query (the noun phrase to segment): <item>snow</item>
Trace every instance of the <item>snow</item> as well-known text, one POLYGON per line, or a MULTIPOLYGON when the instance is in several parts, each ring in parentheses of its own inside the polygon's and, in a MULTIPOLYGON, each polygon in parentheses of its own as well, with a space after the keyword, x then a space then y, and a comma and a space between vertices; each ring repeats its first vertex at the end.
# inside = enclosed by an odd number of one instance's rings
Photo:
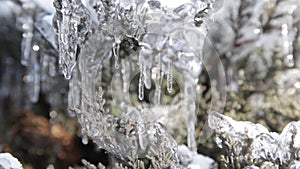
POLYGON ((188 169, 209 169, 213 167, 211 166, 215 163, 214 160, 208 157, 202 155, 195 152, 190 151, 187 146, 183 145, 179 145, 178 148, 178 156, 182 165, 185 166, 187 166, 188 169))
POLYGON ((23 169, 22 165, 17 158, 13 157, 10 153, 0 153, 0 168, 3 167, 1 168, 8 169, 23 169))

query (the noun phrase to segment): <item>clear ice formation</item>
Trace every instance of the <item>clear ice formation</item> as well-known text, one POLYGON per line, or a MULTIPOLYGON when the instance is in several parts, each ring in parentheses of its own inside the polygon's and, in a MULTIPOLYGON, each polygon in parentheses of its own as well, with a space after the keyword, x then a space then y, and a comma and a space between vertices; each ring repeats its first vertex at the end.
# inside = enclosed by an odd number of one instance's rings
POLYGON ((53 19, 53 24, 56 31, 58 35, 59 61, 60 66, 64 75, 67 80, 71 78, 72 71, 74 68, 79 52, 83 46, 87 38, 90 28, 91 22, 89 13, 87 9, 80 0, 55 0, 53 3, 56 9, 56 13, 53 19))
MULTIPOLYGON (((70 111, 75 112, 82 127, 83 143, 88 143, 88 136, 99 146, 124 159, 131 161, 139 157, 160 158, 164 161, 155 165, 159 168, 169 167, 174 168, 178 167, 178 161, 183 162, 190 159, 183 158, 184 154, 193 154, 196 150, 194 131, 197 93, 194 91, 202 66, 201 54, 203 50, 203 40, 208 30, 208 23, 212 13, 218 10, 222 5, 222 0, 186 0, 175 7, 162 1, 152 0, 54 0, 55 12, 52 23, 49 18, 53 16, 52 9, 35 3, 39 1, 22 0, 20 10, 16 10, 18 27, 22 32, 21 53, 21 62, 26 68, 27 74, 22 78, 28 87, 28 95, 32 102, 37 102, 40 91, 48 93, 48 99, 51 105, 58 105, 64 102, 59 100, 61 93, 54 90, 62 81, 57 78, 58 74, 57 61, 66 79, 69 79, 69 90, 68 100, 70 111), (158 119, 163 109, 149 109, 142 106, 138 107, 131 105, 128 89, 133 76, 139 74, 138 89, 138 99, 143 100, 145 96, 145 88, 150 89, 154 80, 155 89, 153 99, 154 106, 159 106, 162 98, 162 79, 167 78, 167 91, 171 93, 173 89, 173 79, 178 72, 184 75, 182 108, 185 112, 185 119, 188 132, 188 151, 177 150, 177 144, 173 138, 158 119), (111 86, 102 86, 103 77, 107 70, 119 72, 121 83, 120 90, 115 91, 113 98, 118 106, 116 110, 108 110, 105 106, 104 93, 115 87, 112 82, 111 86), (49 43, 44 42, 44 37, 49 43), (110 61, 115 62, 110 66, 110 61), (54 27, 55 32, 50 28, 54 27)), ((217 144, 224 152, 224 160, 228 168, 300 168, 300 137, 299 133, 300 122, 291 122, 284 129, 281 134, 270 132, 261 125, 248 122, 238 122, 226 116, 214 112, 209 115, 209 127, 215 131, 217 144)), ((291 30, 289 25, 282 25, 281 32, 285 53, 290 57, 290 46, 285 44, 290 41, 289 36, 291 30)))
POLYGON ((224 152, 224 160, 227 168, 248 168, 246 169, 254 168, 288 168, 292 169, 300 167, 300 121, 287 124, 281 133, 269 132, 264 126, 245 121, 236 121, 231 118, 213 111, 209 116, 208 120, 210 128, 214 130, 216 134, 216 140, 217 144, 224 152))
MULTIPOLYGON (((165 6, 159 1, 150 0, 146 1, 100 1, 94 0, 86 1, 83 6, 77 1, 72 4, 65 0, 55 2, 57 14, 53 21, 58 23, 57 28, 60 58, 69 58, 60 63, 63 67, 70 68, 65 71, 70 79, 69 104, 70 110, 77 114, 78 120, 82 127, 83 140, 84 144, 88 135, 98 146, 124 158, 146 157, 151 159, 156 156, 166 158, 160 167, 176 166, 178 159, 176 154, 177 146, 175 141, 158 120, 157 114, 164 113, 163 109, 157 112, 144 106, 138 107, 133 106, 130 101, 129 85, 135 75, 139 75, 137 96, 139 100, 143 100, 145 96, 145 88, 150 89, 154 83, 153 104, 158 107, 161 103, 163 78, 167 78, 167 91, 172 93, 174 72, 184 75, 182 108, 185 114, 185 121, 188 132, 188 146, 190 150, 195 152, 197 147, 195 139, 196 102, 197 96, 196 87, 202 68, 201 54, 210 14, 220 8, 214 5, 220 1, 190 1, 175 8, 165 6), (81 16, 87 19, 76 18, 86 23, 82 24, 84 32, 77 34, 73 27, 69 26, 73 16, 64 11, 72 11, 75 4, 83 11, 81 16), (112 99, 118 107, 112 112, 105 107, 105 99, 102 94, 112 89, 112 99), (101 86, 105 70, 114 70, 111 86, 101 86), (73 57, 78 43, 73 36, 83 40, 79 43, 85 42, 78 53, 78 57, 73 57), (114 81, 121 81, 121 85, 114 85, 114 81), (171 154, 166 157, 162 154, 171 154)), ((82 22, 74 22, 78 24, 82 22)))
POLYGON ((139 75, 137 96, 139 100, 144 100, 145 94, 145 89, 155 88, 151 99, 156 107, 161 106, 163 90, 163 80, 166 79, 167 83, 166 91, 170 93, 173 91, 173 78, 179 73, 183 78, 183 96, 182 105, 188 136, 187 140, 189 149, 196 153, 195 129, 197 92, 195 91, 199 76, 202 70, 202 56, 204 39, 208 30, 208 24, 212 13, 218 10, 222 5, 222 0, 190 0, 174 3, 173 5, 154 0, 54 0, 55 14, 51 13, 52 9, 48 8, 44 9, 42 4, 23 0, 20 14, 18 18, 19 28, 23 32, 22 47, 22 64, 27 67, 28 73, 24 78, 25 83, 30 87, 28 91, 32 102, 37 102, 40 91, 50 93, 49 100, 55 104, 59 101, 56 92, 50 92, 57 82, 51 78, 58 76, 57 69, 54 65, 58 62, 60 70, 69 81, 69 91, 68 100, 70 112, 75 113, 82 127, 83 143, 88 144, 88 136, 100 147, 124 159, 131 161, 142 156, 150 159, 159 158, 164 160, 154 165, 159 168, 169 167, 174 168, 178 166, 177 143, 158 119, 164 113, 164 109, 150 109, 145 106, 133 106, 130 101, 129 87, 132 79, 135 75, 139 75), (117 105, 116 110, 109 110, 105 105, 104 93, 108 92, 113 89, 112 99, 117 105), (112 74, 111 86, 103 86, 103 77, 108 72, 112 74), (44 37, 48 42, 37 42, 44 37), (122 82, 115 86, 114 80, 122 82), (48 28, 53 27, 54 31, 48 28), (49 20, 53 16, 52 22, 49 20), (58 54, 58 59, 54 58, 58 54))

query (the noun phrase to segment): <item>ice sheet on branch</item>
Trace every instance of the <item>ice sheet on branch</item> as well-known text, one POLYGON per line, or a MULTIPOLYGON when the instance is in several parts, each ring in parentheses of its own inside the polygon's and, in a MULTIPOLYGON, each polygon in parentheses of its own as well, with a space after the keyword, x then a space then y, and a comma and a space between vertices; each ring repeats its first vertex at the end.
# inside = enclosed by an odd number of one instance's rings
POLYGON ((280 134, 273 132, 269 132, 266 128, 261 125, 245 121, 236 121, 229 117, 212 111, 209 116, 209 125, 211 129, 213 129, 216 134, 216 140, 217 144, 224 152, 223 157, 227 167, 232 168, 242 168, 247 166, 256 165, 261 167, 266 166, 274 166, 287 168, 298 164, 300 147, 300 122, 289 122, 280 134))

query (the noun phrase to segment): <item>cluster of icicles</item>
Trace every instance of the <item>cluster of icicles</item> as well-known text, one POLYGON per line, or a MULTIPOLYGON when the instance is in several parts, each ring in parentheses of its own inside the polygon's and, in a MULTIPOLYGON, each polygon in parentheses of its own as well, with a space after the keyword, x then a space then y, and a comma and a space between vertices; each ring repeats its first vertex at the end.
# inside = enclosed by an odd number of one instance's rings
POLYGON ((157 157, 164 160, 161 167, 173 166, 178 163, 176 151, 177 147, 176 142, 166 130, 163 123, 159 121, 160 113, 165 113, 161 105, 162 85, 163 80, 166 74, 167 92, 172 92, 174 72, 181 75, 183 83, 183 96, 181 110, 185 115, 185 121, 188 134, 188 146, 192 151, 196 151, 195 130, 197 92, 195 90, 202 67, 201 57, 204 40, 210 13, 217 10, 221 2, 209 1, 188 1, 180 4, 175 8, 168 7, 159 1, 152 0, 148 1, 99 1, 91 0, 87 2, 62 0, 63 1, 54 1, 56 12, 53 22, 58 36, 59 63, 66 78, 70 80, 69 103, 70 110, 75 112, 82 127, 83 142, 87 142, 87 135, 99 146, 123 158, 130 158, 145 157, 150 158, 157 157), (138 88, 138 99, 143 101, 145 88, 150 89, 153 81, 155 86, 153 100, 156 109, 150 109, 145 106, 133 106, 130 101, 129 87, 134 75, 139 75, 138 88), (115 110, 111 111, 105 108, 103 94, 112 88, 112 99, 116 106, 115 110), (113 74, 108 86, 101 86, 107 69, 113 74))
MULTIPOLYGON (((180 113, 184 114, 188 137, 188 146, 190 150, 196 152, 195 129, 196 111, 197 107, 196 103, 197 95, 196 88, 199 76, 202 70, 202 63, 201 58, 203 50, 203 45, 211 14, 219 9, 222 5, 222 1, 212 0, 194 0, 178 2, 175 8, 163 1, 149 0, 113 0, 109 1, 93 0, 54 0, 55 13, 50 8, 38 8, 33 2, 24 1, 22 6, 21 29, 23 33, 21 63, 33 70, 29 77, 33 77, 34 103, 38 100, 40 77, 39 56, 34 53, 42 51, 43 56, 48 53, 52 55, 58 54, 58 60, 60 69, 69 83, 69 92, 68 101, 70 111, 75 113, 82 127, 83 143, 87 143, 88 136, 99 146, 120 157, 128 160, 142 157, 163 159, 160 167, 176 167, 178 163, 177 150, 177 143, 167 131, 160 117, 170 109, 178 109, 175 105, 161 106, 162 80, 166 78, 168 92, 172 94, 175 75, 183 82, 182 86, 183 98, 180 104, 180 113), (153 100, 155 109, 144 106, 133 106, 130 102, 130 96, 129 87, 132 80, 135 75, 139 75, 137 94, 140 101, 144 100, 145 94, 145 88, 149 89, 155 84, 153 100), (105 107, 105 99, 103 95, 112 89, 112 101, 118 106, 112 111, 105 107), (47 49, 41 48, 37 43, 39 38, 48 40, 47 49), (103 78, 108 73, 112 74, 111 82, 103 86, 103 78)), ((55 60, 51 61, 51 65, 44 68, 51 73, 55 60)))

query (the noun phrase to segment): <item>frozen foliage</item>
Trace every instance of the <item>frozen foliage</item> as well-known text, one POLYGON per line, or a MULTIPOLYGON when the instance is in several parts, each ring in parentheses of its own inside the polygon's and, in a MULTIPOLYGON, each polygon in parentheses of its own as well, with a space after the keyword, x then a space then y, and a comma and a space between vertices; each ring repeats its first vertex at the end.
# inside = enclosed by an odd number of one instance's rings
POLYGON ((253 83, 266 78, 278 67, 282 69, 284 68, 299 67, 299 39, 300 18, 299 11, 299 0, 273 0, 267 1, 255 0, 251 1, 245 0, 227 0, 224 4, 224 8, 215 15, 216 21, 216 25, 220 25, 212 28, 210 36, 217 49, 220 56, 228 67, 226 68, 227 80, 232 90, 237 91, 238 86, 237 83, 238 70, 244 69, 246 78, 246 82, 249 81, 253 83), (227 35, 224 39, 222 35, 227 35))
POLYGON ((58 61, 60 68, 66 79, 70 79, 74 75, 70 81, 69 104, 70 110, 76 113, 82 126, 83 138, 83 143, 87 143, 87 135, 101 147, 121 156, 128 156, 132 157, 162 155, 167 151, 171 156, 167 155, 165 160, 166 164, 158 164, 159 166, 166 165, 177 161, 176 152, 176 143, 164 128, 157 120, 157 115, 162 109, 150 110, 144 107, 136 108, 131 106, 128 99, 129 85, 133 75, 139 72, 138 93, 138 98, 144 101, 144 87, 150 89, 154 80, 155 90, 153 97, 153 103, 157 106, 161 104, 162 91, 161 87, 163 79, 167 77, 167 90, 170 94, 173 90, 173 71, 182 73, 185 82, 184 87, 184 97, 182 110, 186 114, 185 121, 188 131, 188 147, 196 152, 196 144, 194 136, 194 128, 196 117, 196 92, 194 92, 202 66, 201 56, 203 41, 208 28, 210 14, 216 11, 222 6, 222 2, 208 1, 191 1, 183 2, 175 6, 157 1, 80 1, 58 0, 53 2, 56 11, 51 22, 53 8, 47 8, 45 4, 37 1, 23 1, 18 4, 17 16, 19 29, 23 32, 21 61, 28 71, 23 79, 28 87, 27 92, 31 102, 38 102, 40 91, 48 94, 50 104, 55 107, 57 103, 64 103, 60 99, 63 92, 53 90, 60 81, 57 77, 57 59, 53 56, 59 55, 58 61), (113 113, 104 107, 104 100, 102 92, 102 69, 120 70, 122 87, 120 94, 121 101, 114 98, 119 105, 113 113), (106 64, 112 59, 116 63, 111 67, 106 64), (115 116, 120 112, 124 112, 122 116, 115 116), (44 37, 50 44, 44 41, 44 37))
POLYGON ((262 168, 266 167, 287 168, 293 168, 299 166, 300 136, 300 122, 289 122, 280 134, 273 132, 269 132, 266 128, 259 124, 254 124, 250 122, 236 121, 231 118, 215 112, 212 112, 209 116, 209 126, 216 132, 216 141, 219 147, 224 151, 223 158, 227 168, 256 168, 252 165, 258 166, 262 168))
MULTIPOLYGON (((217 163, 215 163, 215 161, 208 157, 198 154, 195 152, 189 150, 187 146, 183 145, 179 145, 178 148, 178 155, 180 163, 180 165, 174 166, 171 168, 176 168, 181 169, 185 168, 192 169, 210 169, 217 168, 217 163)), ((82 160, 82 162, 87 169, 105 169, 105 165, 104 167, 100 162, 97 167, 94 165, 90 163, 85 160, 82 160)), ((135 169, 145 169, 144 162, 138 159, 136 159, 132 166, 135 169)), ((123 164, 117 162, 112 166, 117 169, 123 169, 127 168, 127 166, 123 164)), ((157 164, 152 166, 153 168, 157 168, 158 169, 162 167, 157 164)))
POLYGON ((3 169, 23 169, 22 164, 17 160, 19 159, 17 159, 10 154, 8 153, 0 153, 0 168, 3 169))

